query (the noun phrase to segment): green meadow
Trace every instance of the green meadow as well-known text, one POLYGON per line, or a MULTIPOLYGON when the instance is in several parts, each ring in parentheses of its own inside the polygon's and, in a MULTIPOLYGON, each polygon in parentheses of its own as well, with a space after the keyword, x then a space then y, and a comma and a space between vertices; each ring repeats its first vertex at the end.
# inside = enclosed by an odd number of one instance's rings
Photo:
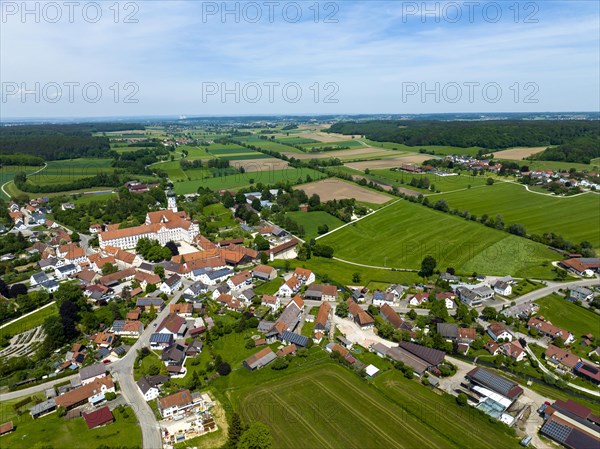
POLYGON ((424 257, 430 255, 436 259, 438 268, 454 267, 459 273, 468 274, 475 272, 489 274, 553 278, 549 262, 557 258, 557 254, 540 244, 457 217, 430 209, 421 205, 404 201, 400 201, 360 221, 322 238, 318 242, 334 246, 335 256, 348 261, 374 266, 418 269, 424 257))

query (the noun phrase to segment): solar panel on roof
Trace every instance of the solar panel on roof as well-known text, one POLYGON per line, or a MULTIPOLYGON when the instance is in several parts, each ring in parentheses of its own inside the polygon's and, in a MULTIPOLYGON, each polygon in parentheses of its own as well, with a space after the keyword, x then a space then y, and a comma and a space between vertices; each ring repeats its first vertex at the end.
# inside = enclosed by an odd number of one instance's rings
POLYGON ((480 369, 474 374, 473 378, 477 381, 493 389, 498 392, 506 395, 511 389, 515 384, 512 382, 484 369, 480 369))
POLYGON ((541 432, 547 435, 551 438, 563 444, 567 439, 572 430, 570 427, 562 425, 554 421, 548 421, 541 427, 541 432))

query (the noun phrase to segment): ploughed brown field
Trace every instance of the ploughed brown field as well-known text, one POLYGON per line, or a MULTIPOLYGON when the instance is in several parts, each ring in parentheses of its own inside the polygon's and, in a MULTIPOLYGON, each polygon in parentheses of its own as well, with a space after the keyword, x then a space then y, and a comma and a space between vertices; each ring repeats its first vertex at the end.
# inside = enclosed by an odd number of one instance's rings
POLYGON ((354 198, 358 201, 376 204, 383 204, 393 199, 388 196, 351 183, 336 179, 325 179, 320 181, 295 186, 294 189, 299 190, 303 190, 309 197, 316 193, 320 197, 321 201, 329 201, 335 199, 349 199, 354 198))

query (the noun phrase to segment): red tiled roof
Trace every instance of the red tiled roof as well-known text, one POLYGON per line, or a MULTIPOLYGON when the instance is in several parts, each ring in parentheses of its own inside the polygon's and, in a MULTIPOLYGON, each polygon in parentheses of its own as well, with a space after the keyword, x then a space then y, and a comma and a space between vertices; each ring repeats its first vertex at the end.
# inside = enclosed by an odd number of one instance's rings
POLYGON ((92 429, 96 427, 101 426, 114 421, 114 417, 108 406, 103 407, 90 413, 83 412, 82 415, 88 427, 88 429, 92 429))

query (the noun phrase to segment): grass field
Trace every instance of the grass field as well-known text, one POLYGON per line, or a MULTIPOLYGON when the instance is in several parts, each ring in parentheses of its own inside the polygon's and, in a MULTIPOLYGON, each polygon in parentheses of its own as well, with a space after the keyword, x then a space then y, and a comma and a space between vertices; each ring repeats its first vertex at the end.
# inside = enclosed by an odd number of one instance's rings
POLYGON ((13 336, 39 326, 50 316, 58 314, 58 307, 54 304, 43 309, 41 309, 7 326, 0 329, 0 336, 13 336))
POLYGON ((420 205, 404 201, 400 201, 358 222, 344 228, 318 241, 332 246, 336 249, 335 256, 346 260, 368 265, 418 269, 423 258, 430 254, 437 260, 438 268, 453 267, 460 273, 469 274, 475 272, 489 274, 553 278, 548 262, 556 258, 556 254, 542 245, 454 216, 435 211, 420 205), (525 273, 524 260, 527 264, 525 273))
POLYGON ((426 145, 414 146, 409 146, 402 144, 391 142, 379 142, 366 139, 359 139, 370 145, 368 146, 404 151, 409 152, 418 153, 421 148, 435 153, 435 155, 450 155, 454 154, 459 155, 466 155, 475 156, 481 148, 475 147, 464 148, 448 146, 430 146, 426 145))
POLYGON ((220 177, 189 181, 177 182, 174 183, 174 189, 177 194, 182 194, 195 193, 200 186, 215 190, 228 189, 237 189, 250 186, 254 183, 273 184, 279 182, 289 181, 293 183, 297 182, 299 178, 304 180, 308 174, 313 179, 320 179, 325 176, 321 173, 311 169, 302 168, 298 169, 273 170, 231 175, 220 177))
POLYGON ((112 172, 114 169, 110 167, 112 159, 82 158, 78 159, 53 161, 49 161, 46 168, 38 173, 28 177, 28 182, 39 185, 47 185, 68 183, 82 178, 91 177, 102 172, 112 172))
POLYGON ((236 392, 232 395, 241 415, 247 422, 258 420, 267 424, 271 429, 276 448, 297 448, 318 447, 322 448, 373 447, 415 448, 419 447, 442 448, 484 447, 492 438, 496 447, 517 447, 517 440, 507 434, 504 428, 497 424, 490 424, 487 418, 471 413, 471 409, 458 407, 453 399, 439 396, 415 382, 404 379, 396 372, 390 371, 380 375, 371 386, 350 371, 338 365, 326 363, 285 377, 278 376, 269 382, 236 392))
MULTIPOLYGON (((327 276, 327 280, 335 282, 341 285, 363 285, 369 287, 372 291, 371 285, 379 285, 396 283, 405 284, 417 283, 420 279, 416 272, 396 271, 364 267, 342 262, 337 260, 318 257, 313 256, 312 258, 306 261, 290 260, 290 266, 292 270, 298 266, 310 269, 321 276, 327 276), (352 281, 354 273, 359 273, 360 277, 360 281, 356 282, 352 281)), ((279 268, 284 268, 286 262, 282 260, 276 260, 269 265, 279 268)))
POLYGON ((325 224, 332 230, 342 225, 344 223, 337 218, 323 211, 316 211, 307 213, 301 212, 288 212, 286 215, 298 223, 299 226, 303 226, 305 231, 305 239, 309 240, 319 235, 317 231, 318 227, 325 224))
POLYGON ((594 335, 600 335, 600 316, 589 310, 568 301, 563 297, 556 294, 552 294, 536 301, 540 307, 538 315, 542 315, 549 320, 555 325, 563 328, 574 334, 579 339, 583 334, 591 333, 594 335))
POLYGON ((280 137, 275 140, 277 141, 284 144, 292 145, 315 144, 320 144, 322 143, 318 141, 313 139, 301 137, 302 136, 297 136, 293 137, 280 137))
POLYGON ((20 417, 14 410, 13 406, 18 400, 0 402, 0 414, 3 423, 11 420, 16 428, 14 432, 1 437, 1 444, 3 448, 20 449, 29 449, 40 446, 40 442, 56 448, 68 448, 95 449, 101 445, 125 447, 141 447, 142 443, 141 431, 131 407, 126 409, 127 417, 118 411, 114 411, 115 422, 107 426, 89 430, 83 418, 78 418, 67 420, 58 417, 56 413, 49 414, 34 421, 27 409, 20 417))
MULTIPOLYGON (((0 186, 1 186, 12 181, 17 174, 22 173, 29 174, 34 172, 43 168, 43 166, 0 166, 0 186)), ((4 193, 5 192, 0 188, 0 197, 6 200, 10 200, 10 196, 4 193)), ((8 186, 12 184, 6 184, 8 185, 4 188, 9 192, 8 186)))
POLYGON ((600 235, 597 228, 590 223, 600 223, 600 195, 592 193, 575 197, 555 197, 537 194, 529 192, 521 185, 497 181, 494 185, 485 187, 444 194, 442 188, 442 194, 430 197, 430 201, 439 198, 446 199, 450 207, 468 211, 480 217, 484 213, 494 217, 497 213, 503 216, 505 223, 519 223, 524 225, 529 233, 541 234, 547 232, 555 232, 561 234, 565 239, 578 243, 584 240, 591 242, 594 248, 600 248, 600 235))
POLYGON ((308 151, 314 149, 321 150, 326 147, 329 148, 357 148, 366 147, 366 145, 357 140, 345 140, 347 141, 327 142, 307 143, 299 145, 303 148, 308 151))
POLYGON ((265 150, 274 151, 281 153, 286 152, 292 152, 302 153, 302 151, 294 147, 277 142, 273 141, 267 141, 259 139, 255 141, 248 141, 249 144, 253 145, 265 150))

